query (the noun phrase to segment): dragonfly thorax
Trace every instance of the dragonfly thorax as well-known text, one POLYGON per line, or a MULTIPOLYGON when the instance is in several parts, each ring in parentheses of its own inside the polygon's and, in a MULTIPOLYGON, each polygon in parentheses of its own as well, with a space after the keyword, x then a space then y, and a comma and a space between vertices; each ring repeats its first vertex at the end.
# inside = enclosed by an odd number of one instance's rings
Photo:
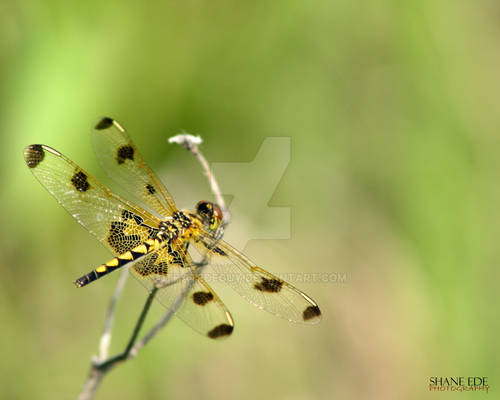
POLYGON ((191 238, 192 236, 197 234, 200 230, 202 223, 198 217, 190 213, 183 211, 175 211, 172 215, 159 224, 159 230, 156 237, 161 241, 184 241, 191 238))

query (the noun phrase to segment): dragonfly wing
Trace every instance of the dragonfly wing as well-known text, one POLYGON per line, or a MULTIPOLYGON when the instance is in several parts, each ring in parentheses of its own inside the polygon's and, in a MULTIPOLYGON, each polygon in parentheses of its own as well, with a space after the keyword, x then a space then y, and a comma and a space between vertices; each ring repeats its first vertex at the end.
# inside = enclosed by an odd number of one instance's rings
POLYGON ((129 269, 135 277, 150 291, 155 286, 159 288, 156 297, 159 302, 169 310, 174 307, 178 307, 175 314, 192 328, 203 335, 213 339, 225 338, 231 335, 234 325, 231 315, 223 303, 209 285, 205 282, 192 265, 192 261, 186 253, 180 260, 175 260, 169 252, 167 245, 158 250, 141 258, 129 269))
POLYGON ((139 245, 144 241, 155 236, 158 230, 159 220, 144 210, 138 208, 114 194, 77 165, 57 151, 47 146, 35 144, 27 147, 24 153, 25 160, 32 173, 40 182, 75 219, 116 255, 121 254, 139 245))
POLYGON ((158 178, 146 164, 124 128, 115 120, 105 117, 98 122, 92 134, 92 140, 95 153, 102 167, 110 177, 138 199, 142 201, 162 216, 170 215, 177 209, 173 200, 167 190, 158 178))
POLYGON ((295 287, 256 265, 246 257, 224 241, 214 241, 212 237, 208 234, 201 237, 198 242, 192 241, 201 254, 207 254, 210 259, 210 264, 218 274, 218 278, 222 279, 250 303, 275 315, 293 322, 299 322, 309 324, 315 324, 321 320, 321 313, 318 305, 313 299, 295 287))

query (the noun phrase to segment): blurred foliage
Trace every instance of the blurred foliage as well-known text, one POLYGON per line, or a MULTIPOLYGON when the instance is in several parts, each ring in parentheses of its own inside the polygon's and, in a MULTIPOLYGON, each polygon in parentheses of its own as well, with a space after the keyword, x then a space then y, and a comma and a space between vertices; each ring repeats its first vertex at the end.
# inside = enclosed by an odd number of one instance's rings
MULTIPOLYGON (((110 257, 108 253, 64 212, 31 176, 20 155, 29 143, 45 143, 61 151, 104 181, 91 149, 88 132, 97 117, 108 114, 124 124, 149 163, 159 172, 172 193, 189 207, 199 199, 190 196, 209 189, 194 159, 181 149, 167 144, 166 138, 182 130, 203 135, 206 158, 216 162, 250 162, 267 136, 291 137, 291 161, 268 205, 291 208, 291 239, 251 241, 245 250, 256 262, 275 272, 346 272, 346 284, 320 283, 297 284, 321 304, 325 320, 313 329, 293 326, 251 308, 229 293, 224 297, 238 324, 233 338, 221 343, 212 343, 175 321, 133 361, 115 370, 105 379, 97 398, 200 399, 253 398, 294 399, 423 398, 428 392, 429 376, 487 375, 494 391, 500 381, 497 306, 499 302, 499 154, 500 4, 496 1, 355 2, 351 1, 252 1, 115 2, 5 1, 0 6, 0 165, 2 220, 0 227, 2 340, 1 398, 75 398, 87 373, 89 358, 96 350, 104 314, 116 276, 77 292, 70 282, 110 257)), ((113 347, 116 352, 124 345, 146 295, 131 282, 120 306, 113 347)), ((260 173, 247 180, 248 197, 259 188, 260 173)), ((149 319, 150 324, 162 314, 158 306, 149 319)), ((478 393, 461 393, 468 398, 478 393)))

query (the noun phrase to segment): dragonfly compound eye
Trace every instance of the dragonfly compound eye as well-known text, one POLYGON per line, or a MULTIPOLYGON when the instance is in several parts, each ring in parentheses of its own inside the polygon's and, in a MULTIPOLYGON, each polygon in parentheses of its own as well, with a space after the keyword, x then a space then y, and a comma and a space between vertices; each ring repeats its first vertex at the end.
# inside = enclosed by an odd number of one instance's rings
POLYGON ((221 209, 217 204, 207 201, 199 201, 196 206, 196 210, 198 214, 202 219, 204 223, 208 226, 210 230, 216 230, 220 226, 222 219, 223 215, 221 209))

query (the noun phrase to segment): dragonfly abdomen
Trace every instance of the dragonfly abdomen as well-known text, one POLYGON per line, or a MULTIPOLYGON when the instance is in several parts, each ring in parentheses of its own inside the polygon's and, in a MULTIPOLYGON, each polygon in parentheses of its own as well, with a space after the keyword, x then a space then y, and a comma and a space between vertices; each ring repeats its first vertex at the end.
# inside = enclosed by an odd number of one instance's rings
POLYGON ((89 273, 77 279, 74 283, 77 287, 82 287, 100 278, 129 263, 134 261, 143 256, 159 248, 161 243, 159 239, 150 239, 130 250, 112 259, 106 263, 101 265, 89 273))

